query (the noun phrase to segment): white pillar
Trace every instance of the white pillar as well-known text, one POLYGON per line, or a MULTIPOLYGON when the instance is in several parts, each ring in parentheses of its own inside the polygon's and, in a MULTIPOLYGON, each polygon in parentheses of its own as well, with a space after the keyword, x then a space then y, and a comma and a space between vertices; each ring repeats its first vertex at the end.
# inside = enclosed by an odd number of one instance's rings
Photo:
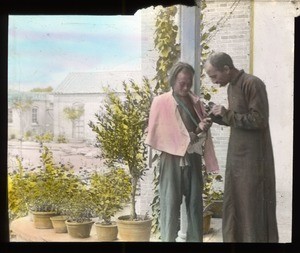
POLYGON ((181 54, 181 61, 186 62, 192 65, 195 69, 194 87, 193 88, 196 94, 200 95, 200 12, 199 7, 191 7, 181 6, 180 17, 180 32, 181 54))
MULTIPOLYGON (((190 64, 195 68, 194 91, 196 94, 200 95, 200 16, 199 7, 193 7, 181 6, 180 13, 180 32, 181 54, 181 61, 186 62, 190 64)), ((187 219, 186 214, 185 197, 183 197, 181 208, 180 230, 176 239, 177 242, 186 242, 187 219)))

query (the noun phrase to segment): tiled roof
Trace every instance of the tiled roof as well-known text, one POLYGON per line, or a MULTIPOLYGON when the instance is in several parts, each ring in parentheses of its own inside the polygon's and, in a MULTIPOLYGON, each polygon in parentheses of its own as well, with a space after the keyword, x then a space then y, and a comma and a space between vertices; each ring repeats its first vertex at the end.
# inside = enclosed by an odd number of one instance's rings
POLYGON ((63 94, 86 93, 102 93, 104 88, 109 86, 111 90, 112 89, 118 92, 123 90, 122 82, 128 82, 132 80, 137 83, 141 83, 142 79, 141 71, 102 71, 100 72, 79 72, 69 73, 67 76, 57 88, 52 93, 57 94, 65 93, 63 94))

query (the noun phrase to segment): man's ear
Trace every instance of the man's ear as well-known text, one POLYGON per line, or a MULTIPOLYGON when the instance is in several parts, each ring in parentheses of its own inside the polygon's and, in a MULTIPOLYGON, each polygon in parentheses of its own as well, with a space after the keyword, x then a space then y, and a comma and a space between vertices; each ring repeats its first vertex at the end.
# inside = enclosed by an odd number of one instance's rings
POLYGON ((223 70, 225 72, 228 74, 230 71, 230 69, 228 65, 224 65, 223 70))

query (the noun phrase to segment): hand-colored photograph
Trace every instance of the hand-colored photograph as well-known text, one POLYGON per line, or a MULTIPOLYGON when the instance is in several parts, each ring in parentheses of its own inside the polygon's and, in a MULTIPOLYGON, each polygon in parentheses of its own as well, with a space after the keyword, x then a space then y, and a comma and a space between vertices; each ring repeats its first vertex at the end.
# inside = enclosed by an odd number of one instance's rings
POLYGON ((193 5, 150 6, 138 10, 131 15, 104 15, 8 14, 7 99, 7 187, 10 242, 175 242, 224 243, 292 243, 294 76, 295 18, 300 15, 300 1, 199 0, 193 5))

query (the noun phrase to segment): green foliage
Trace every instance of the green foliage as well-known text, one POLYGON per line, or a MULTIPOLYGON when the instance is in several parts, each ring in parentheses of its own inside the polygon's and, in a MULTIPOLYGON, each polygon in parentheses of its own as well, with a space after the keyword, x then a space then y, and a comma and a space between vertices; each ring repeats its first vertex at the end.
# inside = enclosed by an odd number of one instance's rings
POLYGON ((53 158, 53 154, 48 147, 44 146, 43 151, 41 155, 41 159, 42 165, 39 171, 32 173, 31 177, 31 181, 34 185, 31 190, 29 194, 29 205, 31 210, 38 211, 54 211, 61 212, 62 206, 65 201, 69 198, 68 192, 76 186, 79 180, 72 170, 72 167, 62 164, 56 165, 53 158))
POLYGON ((97 134, 97 146, 101 149, 102 155, 108 165, 112 167, 114 163, 122 164, 128 167, 131 178, 131 219, 136 219, 137 217, 135 205, 135 199, 138 181, 142 178, 147 168, 147 147, 144 143, 145 134, 144 133, 147 123, 152 96, 151 93, 150 85, 147 79, 144 79, 144 83, 140 86, 133 81, 129 83, 123 83, 124 97, 119 96, 112 90, 107 89, 107 97, 102 108, 104 113, 94 114, 98 122, 94 123, 90 120, 89 125, 93 131, 97 134))
POLYGON ((68 119, 72 121, 73 121, 80 118, 83 114, 84 112, 84 108, 82 105, 78 107, 65 107, 63 110, 64 113, 67 118, 68 119))
POLYGON ((201 83, 200 88, 202 97, 206 100, 209 101, 211 98, 211 94, 217 92, 217 89, 204 84, 205 75, 204 70, 204 65, 212 51, 209 45, 209 42, 217 28, 217 25, 208 26, 204 20, 205 13, 205 9, 207 8, 206 0, 202 0, 201 2, 200 9, 200 17, 201 21, 200 26, 200 79, 201 83))
POLYGON ((85 181, 81 179, 76 182, 77 183, 72 184, 70 188, 66 191, 68 198, 64 204, 63 207, 63 213, 68 216, 68 221, 81 223, 82 222, 90 221, 93 216, 93 194, 91 190, 90 192, 89 186, 85 181))
POLYGON ((33 92, 42 92, 49 93, 53 91, 53 88, 50 86, 49 86, 45 88, 34 88, 29 91, 33 92))
POLYGON ((152 160, 153 164, 155 161, 155 165, 153 169, 154 175, 153 181, 154 197, 150 205, 151 206, 153 219, 152 226, 152 231, 154 235, 160 231, 159 216, 160 218, 160 206, 159 187, 159 156, 155 155, 153 159, 152 160))
POLYGON ((93 196, 93 210, 101 220, 102 219, 104 224, 111 224, 111 217, 115 215, 118 211, 123 209, 124 204, 128 203, 130 199, 131 185, 130 178, 128 174, 124 170, 120 168, 116 168, 104 174, 94 173, 91 176, 91 186, 90 190, 93 196))
POLYGON ((33 103, 32 99, 31 98, 23 97, 20 96, 15 98, 12 101, 12 108, 17 110, 20 113, 24 112, 30 109, 33 103))
POLYGON ((53 134, 54 133, 49 132, 45 132, 45 133, 38 135, 35 136, 35 141, 39 142, 40 143, 47 143, 52 142, 54 137, 53 134))
POLYGON ((156 26, 154 43, 157 50, 159 54, 159 57, 156 63, 156 75, 154 79, 157 83, 154 92, 159 94, 170 90, 170 87, 168 83, 168 78, 167 76, 168 72, 176 61, 180 58, 180 45, 177 41, 178 27, 175 23, 175 18, 177 11, 177 6, 170 6, 162 9, 158 14, 156 18, 156 26))
POLYGON ((206 172, 205 167, 205 165, 203 165, 203 179, 204 183, 203 192, 203 199, 205 203, 205 206, 208 206, 214 200, 219 200, 223 199, 223 192, 221 189, 217 189, 216 187, 216 183, 221 182, 223 181, 222 176, 218 174, 215 174, 206 172))
POLYGON ((32 132, 30 131, 26 131, 24 135, 24 139, 26 140, 30 140, 32 136, 32 132))
POLYGON ((21 217, 27 214, 29 209, 35 211, 56 211, 59 213, 63 213, 65 206, 69 199, 70 193, 72 194, 74 189, 77 189, 80 182, 79 178, 74 173, 71 166, 67 166, 63 164, 56 165, 54 161, 52 152, 46 147, 44 147, 41 157, 41 166, 37 168, 33 168, 29 170, 24 169, 21 159, 17 158, 18 165, 18 169, 8 174, 8 198, 10 219, 21 217))
POLYGON ((27 197, 28 193, 30 190, 30 174, 25 172, 20 158, 16 157, 18 166, 16 170, 12 172, 8 173, 8 208, 9 216, 10 220, 21 217, 26 216, 28 212, 27 197))
POLYGON ((66 135, 60 134, 59 134, 56 139, 57 141, 57 143, 67 143, 68 141, 66 137, 64 136, 66 135))
MULTIPOLYGON (((160 11, 156 17, 156 26, 154 43, 159 55, 156 65, 156 75, 154 79, 157 83, 153 93, 158 94, 164 93, 170 90, 170 86, 168 82, 168 73, 170 69, 171 69, 175 62, 177 62, 180 56, 180 45, 177 41, 178 33, 178 27, 175 22, 175 17, 177 12, 177 8, 178 7, 174 6, 164 8, 160 11)), ((153 183, 154 197, 151 203, 152 215, 153 216, 152 229, 153 233, 159 232, 159 222, 160 210, 159 203, 160 201, 158 189, 159 175, 158 166, 154 166, 154 178, 153 183)))

